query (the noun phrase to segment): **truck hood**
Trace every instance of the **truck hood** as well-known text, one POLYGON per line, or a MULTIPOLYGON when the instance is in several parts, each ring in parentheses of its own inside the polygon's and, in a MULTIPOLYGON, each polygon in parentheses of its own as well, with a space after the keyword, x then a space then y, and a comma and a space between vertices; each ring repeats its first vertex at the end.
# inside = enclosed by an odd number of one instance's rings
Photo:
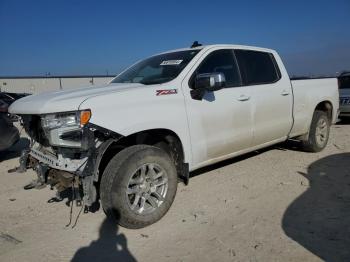
POLYGON ((77 89, 42 93, 40 94, 27 96, 16 101, 9 107, 9 112, 12 114, 16 114, 20 115, 27 114, 43 114, 78 110, 80 105, 89 98, 97 96, 111 93, 122 92, 126 92, 127 90, 142 87, 148 87, 141 84, 135 83, 120 84, 118 83, 114 83, 101 86, 87 87, 77 89))

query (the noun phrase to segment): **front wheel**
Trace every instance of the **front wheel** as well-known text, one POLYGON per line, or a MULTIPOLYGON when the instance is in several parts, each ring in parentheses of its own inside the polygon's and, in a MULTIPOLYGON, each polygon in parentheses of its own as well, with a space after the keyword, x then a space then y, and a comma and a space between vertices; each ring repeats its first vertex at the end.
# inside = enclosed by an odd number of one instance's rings
POLYGON ((317 109, 314 113, 308 136, 308 140, 304 141, 303 142, 303 148, 305 151, 314 152, 319 152, 323 150, 326 146, 329 138, 330 130, 330 122, 326 113, 322 111, 317 111, 317 109))
POLYGON ((127 228, 141 228, 156 222, 164 216, 170 207, 176 194, 177 186, 177 173, 173 162, 168 154, 163 150, 156 147, 145 145, 135 145, 123 150, 111 159, 102 176, 100 190, 102 205, 107 215, 116 219, 118 224, 127 228))

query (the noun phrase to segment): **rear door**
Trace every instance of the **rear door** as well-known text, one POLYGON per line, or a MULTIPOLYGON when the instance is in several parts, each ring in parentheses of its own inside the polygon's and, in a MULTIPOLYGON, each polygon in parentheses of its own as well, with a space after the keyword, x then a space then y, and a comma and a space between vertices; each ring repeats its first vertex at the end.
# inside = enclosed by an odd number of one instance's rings
POLYGON ((293 96, 290 82, 288 76, 282 76, 275 59, 272 53, 249 50, 235 50, 236 57, 239 65, 243 80, 244 85, 251 87, 252 96, 253 125, 253 146, 257 146, 269 142, 286 138, 292 126, 292 110, 293 96))
POLYGON ((252 111, 250 87, 242 86, 241 79, 236 61, 232 49, 219 49, 208 51, 210 53, 200 59, 194 67, 184 79, 182 85, 184 91, 190 132, 194 166, 198 167, 216 160, 230 154, 247 148, 251 146, 252 138, 252 111), (226 83, 226 87, 220 90, 213 92, 206 92, 202 100, 197 100, 192 97, 190 92, 193 87, 194 79, 197 74, 209 73, 220 72, 225 75, 226 83))

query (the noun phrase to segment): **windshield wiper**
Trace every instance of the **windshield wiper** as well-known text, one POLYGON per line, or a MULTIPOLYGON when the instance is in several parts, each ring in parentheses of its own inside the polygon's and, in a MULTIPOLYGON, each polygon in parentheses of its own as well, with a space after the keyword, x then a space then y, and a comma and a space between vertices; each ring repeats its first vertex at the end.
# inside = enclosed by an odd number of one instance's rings
POLYGON ((140 83, 146 85, 157 84, 161 84, 172 80, 174 78, 170 77, 166 77, 168 78, 163 78, 151 80, 143 80, 138 83, 140 83))

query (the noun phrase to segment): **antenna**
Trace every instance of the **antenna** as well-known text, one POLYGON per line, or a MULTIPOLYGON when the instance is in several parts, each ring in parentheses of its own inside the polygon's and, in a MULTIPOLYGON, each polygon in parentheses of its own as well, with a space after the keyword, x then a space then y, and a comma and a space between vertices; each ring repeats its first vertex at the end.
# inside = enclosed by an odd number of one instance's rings
POLYGON ((192 45, 191 44, 191 48, 193 48, 198 47, 203 45, 198 42, 199 41, 194 41, 192 45))

